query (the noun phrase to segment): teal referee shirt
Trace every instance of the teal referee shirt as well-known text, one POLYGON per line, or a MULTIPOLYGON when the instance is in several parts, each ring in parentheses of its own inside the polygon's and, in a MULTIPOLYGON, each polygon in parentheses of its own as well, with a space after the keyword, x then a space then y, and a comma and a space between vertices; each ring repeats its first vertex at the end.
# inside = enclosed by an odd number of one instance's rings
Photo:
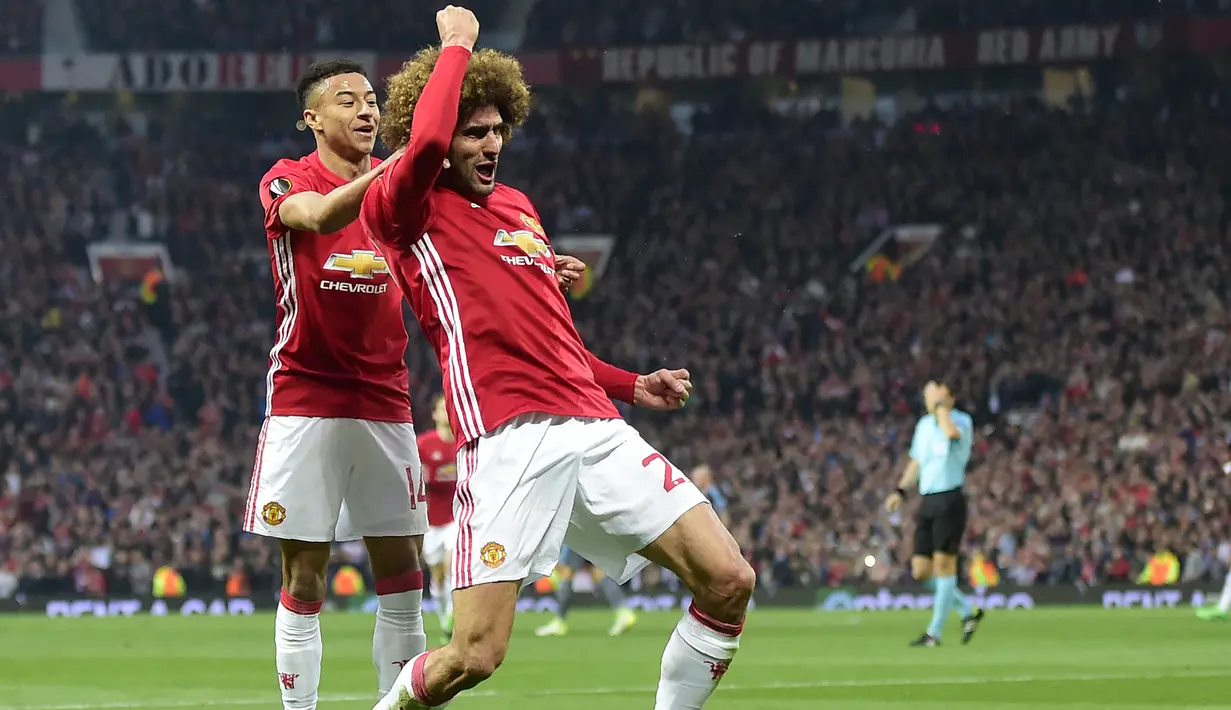
POLYGON ((973 439, 973 421, 970 415, 958 409, 951 409, 951 418, 961 437, 955 440, 949 439, 941 429, 934 414, 929 414, 921 418, 915 428, 909 455, 920 466, 919 483, 920 493, 926 495, 954 490, 964 486, 965 470, 971 456, 973 439))

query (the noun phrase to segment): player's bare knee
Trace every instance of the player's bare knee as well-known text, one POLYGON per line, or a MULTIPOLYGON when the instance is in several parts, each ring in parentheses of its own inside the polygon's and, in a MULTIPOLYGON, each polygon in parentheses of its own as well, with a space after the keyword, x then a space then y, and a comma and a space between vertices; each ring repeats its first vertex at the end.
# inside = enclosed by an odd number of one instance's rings
POLYGON ((756 584, 756 574, 752 567, 741 556, 733 555, 708 571, 706 583, 694 591, 695 598, 701 608, 725 620, 735 620, 743 618, 756 584))
POLYGON ((365 545, 368 551, 373 574, 378 579, 389 579, 420 570, 419 550, 414 537, 382 537, 378 538, 365 538, 365 545))
POLYGON ((282 567, 283 587, 293 598, 303 601, 320 601, 325 598, 326 588, 326 577, 329 554, 328 544, 301 543, 286 540, 282 546, 282 567))
POLYGON ((957 566, 957 560, 955 555, 937 553, 934 557, 931 567, 935 570, 936 575, 942 577, 956 576, 957 566))
POLYGON ((911 571, 913 579, 921 583, 929 580, 932 575, 932 563, 931 558, 920 556, 914 556, 911 561, 911 571))
POLYGON ((283 586, 293 599, 304 601, 320 601, 324 599, 326 590, 326 569, 319 569, 309 560, 298 559, 293 561, 288 565, 284 566, 283 586))

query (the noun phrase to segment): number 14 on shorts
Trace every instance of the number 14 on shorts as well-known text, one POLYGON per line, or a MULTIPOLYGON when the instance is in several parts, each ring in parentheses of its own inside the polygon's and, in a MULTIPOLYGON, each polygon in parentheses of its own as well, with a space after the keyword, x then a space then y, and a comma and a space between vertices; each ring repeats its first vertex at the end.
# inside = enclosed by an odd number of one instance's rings
POLYGON ((405 471, 409 484, 411 492, 411 509, 414 510, 421 504, 427 504, 426 481, 421 477, 416 486, 413 468, 408 466, 405 471))

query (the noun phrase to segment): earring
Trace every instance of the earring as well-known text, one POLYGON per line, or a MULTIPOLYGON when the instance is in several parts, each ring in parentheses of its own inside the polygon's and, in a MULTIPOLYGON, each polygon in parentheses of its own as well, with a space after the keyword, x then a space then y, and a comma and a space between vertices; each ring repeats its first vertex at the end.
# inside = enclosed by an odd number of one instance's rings
POLYGON ((446 158, 443 162, 443 168, 447 170, 448 169, 449 169, 451 165, 450 161, 446 158))

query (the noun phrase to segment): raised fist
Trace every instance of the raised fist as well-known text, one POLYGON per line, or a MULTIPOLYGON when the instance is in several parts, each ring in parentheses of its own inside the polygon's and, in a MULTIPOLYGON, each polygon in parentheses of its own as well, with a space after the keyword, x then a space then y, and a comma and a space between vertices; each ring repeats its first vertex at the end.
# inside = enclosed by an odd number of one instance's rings
POLYGON ((436 20, 442 47, 455 46, 461 46, 469 50, 473 48, 477 40, 479 29, 479 24, 475 15, 468 9, 461 7, 450 5, 436 13, 436 20))

